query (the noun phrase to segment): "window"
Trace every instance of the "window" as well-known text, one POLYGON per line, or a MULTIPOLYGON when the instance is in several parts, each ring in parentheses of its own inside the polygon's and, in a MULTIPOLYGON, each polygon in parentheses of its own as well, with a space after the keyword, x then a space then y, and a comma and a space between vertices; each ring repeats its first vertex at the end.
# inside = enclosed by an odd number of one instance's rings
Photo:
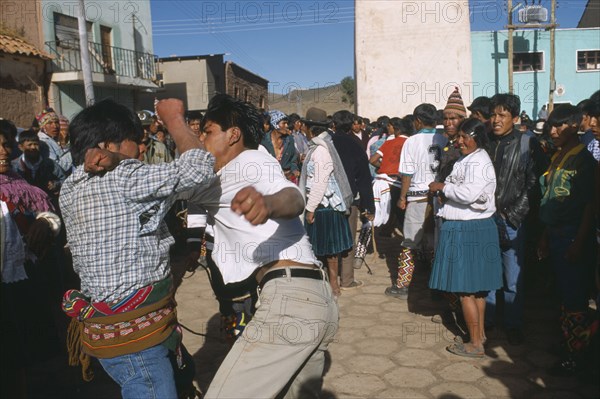
POLYGON ((244 89, 244 101, 247 102, 249 101, 249 94, 247 89, 244 89))
MULTIPOLYGON (((78 43, 79 39, 78 19, 76 18, 58 13, 54 13, 54 24, 56 43, 60 46, 64 45, 68 46, 72 46, 74 41, 78 43)), ((92 42, 92 23, 87 21, 86 20, 86 25, 88 36, 88 40, 92 42)))
POLYGON ((101 41, 102 53, 103 67, 111 69, 112 67, 112 28, 100 25, 101 41))
POLYGON ((234 98, 237 99, 239 98, 239 87, 235 86, 234 87, 234 98))
POLYGON ((577 71, 600 71, 600 50, 582 50, 577 52, 577 71))
POLYGON ((513 72, 521 72, 542 71, 544 67, 543 56, 542 52, 526 52, 522 53, 513 53, 513 72))
POLYGON ((263 95, 261 95, 259 99, 259 108, 265 108, 265 99, 263 95))

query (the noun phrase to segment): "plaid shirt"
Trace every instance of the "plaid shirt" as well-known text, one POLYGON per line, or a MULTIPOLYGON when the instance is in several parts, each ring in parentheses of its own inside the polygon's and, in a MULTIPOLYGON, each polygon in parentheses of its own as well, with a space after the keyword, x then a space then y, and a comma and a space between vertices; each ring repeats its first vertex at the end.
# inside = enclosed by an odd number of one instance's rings
POLYGON ((63 184, 59 201, 67 232, 67 237, 73 258, 73 265, 81 280, 81 292, 95 301, 116 301, 143 287, 166 278, 170 272, 169 249, 174 242, 163 219, 173 203, 176 194, 199 185, 208 184, 214 176, 214 156, 203 150, 191 150, 186 152, 177 161, 155 165, 147 165, 135 159, 124 160, 114 170, 102 175, 89 176, 80 165, 63 184))

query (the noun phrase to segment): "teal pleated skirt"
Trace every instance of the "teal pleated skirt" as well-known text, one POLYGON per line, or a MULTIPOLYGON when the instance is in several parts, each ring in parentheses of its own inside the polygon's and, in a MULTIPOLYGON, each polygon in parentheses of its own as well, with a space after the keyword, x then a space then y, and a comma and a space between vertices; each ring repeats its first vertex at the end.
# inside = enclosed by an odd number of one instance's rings
POLYGON ((314 219, 314 223, 308 224, 305 220, 305 227, 314 252, 316 256, 329 256, 341 253, 352 248, 353 240, 347 216, 344 213, 336 211, 331 208, 326 208, 320 207, 315 210, 314 219))
POLYGON ((464 221, 447 220, 443 222, 441 229, 438 245, 436 249, 434 262, 429 281, 430 288, 448 292, 463 293, 474 293, 495 290, 503 286, 501 254, 499 246, 498 232, 497 227, 492 218, 464 221))

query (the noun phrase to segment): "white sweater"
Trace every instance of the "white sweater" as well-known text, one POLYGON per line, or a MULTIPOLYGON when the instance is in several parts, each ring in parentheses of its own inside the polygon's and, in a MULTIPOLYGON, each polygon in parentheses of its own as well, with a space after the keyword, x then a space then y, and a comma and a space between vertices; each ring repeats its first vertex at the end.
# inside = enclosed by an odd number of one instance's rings
POLYGON ((484 219, 492 216, 496 210, 494 193, 496 188, 496 178, 493 164, 486 151, 482 149, 477 149, 472 153, 462 157, 456 162, 450 175, 446 178, 443 192, 447 200, 439 211, 438 216, 448 220, 461 220, 484 219))

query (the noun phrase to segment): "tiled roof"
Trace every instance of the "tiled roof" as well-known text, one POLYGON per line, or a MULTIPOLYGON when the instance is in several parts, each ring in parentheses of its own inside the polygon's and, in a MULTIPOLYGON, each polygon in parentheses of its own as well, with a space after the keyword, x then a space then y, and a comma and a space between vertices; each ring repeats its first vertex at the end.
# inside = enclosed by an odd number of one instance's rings
POLYGON ((20 38, 2 34, 0 34, 0 52, 4 52, 10 54, 17 54, 21 55, 39 57, 43 59, 50 59, 53 57, 40 49, 20 38))

